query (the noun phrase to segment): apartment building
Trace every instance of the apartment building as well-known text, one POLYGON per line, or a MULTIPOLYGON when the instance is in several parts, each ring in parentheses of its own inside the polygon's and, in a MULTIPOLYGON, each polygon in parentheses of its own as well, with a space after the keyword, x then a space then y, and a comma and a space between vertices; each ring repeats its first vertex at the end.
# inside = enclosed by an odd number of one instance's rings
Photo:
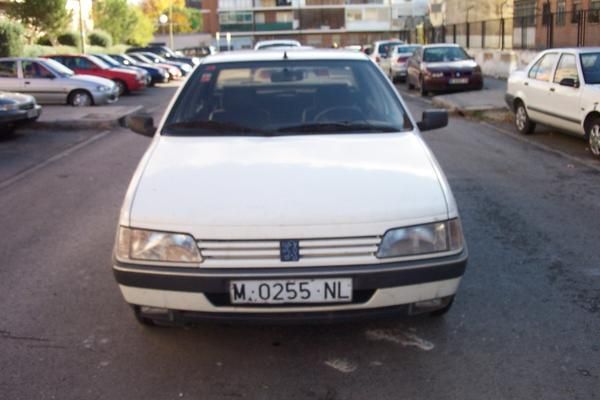
POLYGON ((229 32, 238 43, 250 43, 260 40, 283 38, 297 39, 303 44, 311 46, 325 47, 337 44, 341 46, 368 43, 384 38, 397 37, 400 31, 424 21, 427 10, 427 0, 219 0, 218 9, 220 32, 229 32))

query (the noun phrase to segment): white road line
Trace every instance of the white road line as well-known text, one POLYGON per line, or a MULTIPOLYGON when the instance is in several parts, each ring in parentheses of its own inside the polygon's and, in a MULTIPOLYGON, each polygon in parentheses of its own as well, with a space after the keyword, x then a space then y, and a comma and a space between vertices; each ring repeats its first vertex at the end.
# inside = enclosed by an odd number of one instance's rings
POLYGON ((345 359, 334 359, 326 361, 325 360, 325 364, 330 367, 336 370, 345 374, 351 373, 355 371, 358 367, 356 364, 352 362, 345 359))
POLYGON ((55 162, 66 157, 71 154, 79 150, 108 135, 111 131, 107 130, 99 133, 83 141, 79 142, 71 147, 37 164, 22 171, 16 175, 4 181, 0 182, 0 191, 8 187, 18 181, 55 162))
POLYGON ((417 336, 415 333, 402 331, 394 329, 395 330, 382 330, 376 329, 366 331, 366 335, 369 340, 376 341, 385 341, 399 344, 405 347, 409 346, 413 346, 425 351, 430 351, 435 347, 433 343, 417 336))
POLYGON ((563 157, 573 162, 578 163, 587 167, 595 170, 600 172, 600 165, 593 162, 582 159, 580 157, 574 156, 562 151, 538 142, 531 140, 524 136, 519 135, 505 129, 500 128, 490 123, 483 121, 479 121, 479 123, 511 137, 517 140, 531 145, 538 148, 555 154, 563 157))

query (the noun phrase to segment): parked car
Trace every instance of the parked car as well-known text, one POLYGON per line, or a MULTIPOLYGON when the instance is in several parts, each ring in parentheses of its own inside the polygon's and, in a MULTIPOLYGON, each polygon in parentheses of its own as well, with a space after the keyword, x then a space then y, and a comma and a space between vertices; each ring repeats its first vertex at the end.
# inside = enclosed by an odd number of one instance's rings
POLYGON ((416 50, 420 49, 421 45, 408 44, 406 45, 400 45, 393 47, 389 60, 390 67, 389 70, 388 75, 393 82, 402 81, 406 80, 407 72, 407 67, 409 58, 413 55, 416 50))
POLYGON ((163 68, 168 70, 171 80, 180 79, 183 75, 181 70, 177 67, 171 64, 156 62, 154 58, 151 59, 145 56, 141 53, 130 53, 126 56, 130 57, 139 62, 157 66, 158 67, 163 68))
POLYGON ((587 139, 591 153, 596 156, 600 156, 600 47, 578 48, 550 49, 540 53, 524 71, 516 71, 511 74, 508 80, 506 99, 508 105, 515 114, 515 126, 521 134, 531 134, 538 122, 577 134, 587 139))
POLYGON ((75 106, 103 105, 117 101, 119 96, 118 89, 113 81, 100 77, 88 75, 78 75, 62 64, 51 59, 37 58, 0 58, 0 90, 25 93, 34 96, 37 102, 43 104, 69 104, 75 106))
POLYGON ((95 57, 100 59, 113 68, 121 68, 141 73, 144 79, 147 87, 148 86, 152 85, 152 79, 149 73, 145 69, 134 66, 127 66, 123 65, 108 55, 104 54, 91 54, 95 57))
POLYGON ((133 55, 138 54, 142 55, 148 59, 155 63, 169 65, 173 66, 177 68, 181 71, 182 76, 186 76, 192 71, 193 67, 189 64, 180 62, 172 61, 167 60, 153 53, 147 52, 140 52, 138 53, 128 53, 133 55))
MULTIPOLYGON (((139 52, 149 52, 157 55, 169 61, 173 61, 177 62, 186 63, 193 67, 194 66, 198 65, 200 61, 200 57, 188 57, 177 53, 172 50, 168 47, 160 45, 150 45, 143 47, 132 47, 127 49, 126 53, 139 52)), ((210 47, 206 47, 203 49, 210 51, 210 47)))
POLYGON ((466 52, 461 46, 453 44, 436 44, 423 46, 415 52, 408 62, 407 73, 407 82, 410 89, 418 88, 422 95, 433 92, 456 90, 481 90, 483 86, 483 78, 480 66, 466 52))
POLYGON ((393 48, 398 45, 404 44, 404 42, 395 38, 390 40, 376 41, 373 45, 369 56, 376 64, 380 66, 383 71, 388 71, 390 67, 389 57, 390 53, 393 48))
POLYGON ((296 40, 286 40, 281 39, 279 40, 267 40, 259 41, 254 45, 254 50, 261 50, 277 48, 302 47, 300 42, 296 40))
POLYGON ((170 66, 168 68, 159 66, 151 63, 144 63, 134 59, 128 55, 124 54, 110 54, 110 57, 118 62, 124 66, 133 66, 144 69, 150 74, 151 80, 151 86, 157 83, 165 83, 169 81, 171 77, 168 69, 173 69, 179 71, 175 68, 170 66))
POLYGON ((397 313, 448 312, 466 266, 467 256, 457 207, 444 174, 419 132, 446 126, 449 114, 438 110, 424 112, 422 121, 417 123, 383 72, 362 53, 338 50, 309 50, 288 54, 275 50, 267 52, 230 52, 205 58, 180 90, 157 129, 150 115, 135 115, 127 118, 130 129, 154 139, 132 179, 122 209, 115 246, 114 273, 123 295, 141 322, 151 324, 156 320, 177 321, 199 318, 226 320, 260 318, 278 322, 290 319, 332 319, 397 313))
POLYGON ((52 59, 61 63, 78 74, 83 74, 97 76, 111 80, 117 85, 119 96, 133 91, 143 90, 146 86, 145 79, 141 73, 121 68, 113 68, 99 58, 89 55, 48 55, 47 58, 52 59))
POLYGON ((12 133, 16 128, 24 124, 32 122, 38 119, 42 112, 42 108, 36 102, 33 96, 23 94, 6 92, 0 91, 0 136, 12 133))

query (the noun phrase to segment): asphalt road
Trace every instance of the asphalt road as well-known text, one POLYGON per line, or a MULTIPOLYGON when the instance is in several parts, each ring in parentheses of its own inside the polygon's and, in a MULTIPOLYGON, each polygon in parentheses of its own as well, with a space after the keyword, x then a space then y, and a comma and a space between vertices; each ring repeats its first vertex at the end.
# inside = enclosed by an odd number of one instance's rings
MULTIPOLYGON (((441 320, 427 317, 321 326, 234 326, 207 324, 192 328, 145 328, 137 324, 119 292, 111 274, 111 254, 119 207, 133 171, 149 140, 121 129, 106 133, 70 151, 60 146, 51 160, 9 182, 6 174, 0 177, 0 399, 318 399, 325 400, 358 399, 600 399, 600 172, 577 160, 546 151, 474 121, 452 118, 448 128, 423 134, 447 174, 460 208, 470 252, 470 263, 452 311, 441 320)), ((174 89, 156 89, 153 99, 141 96, 129 100, 148 104, 158 116, 174 89)), ((428 105, 419 99, 407 98, 411 110, 418 115, 428 105)), ((58 140, 67 135, 92 138, 99 132, 54 132, 58 140)), ((5 154, 23 138, 0 142, 0 154, 5 154)), ((22 157, 36 157, 35 146, 27 146, 22 157)), ((5 171, 5 159, 0 157, 0 171, 5 171)))

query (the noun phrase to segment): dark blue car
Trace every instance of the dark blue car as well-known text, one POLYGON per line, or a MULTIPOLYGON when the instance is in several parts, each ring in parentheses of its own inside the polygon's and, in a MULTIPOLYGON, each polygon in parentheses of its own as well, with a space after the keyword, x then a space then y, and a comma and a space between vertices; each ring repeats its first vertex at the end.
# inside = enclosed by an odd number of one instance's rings
POLYGON ((150 76, 151 80, 150 85, 152 86, 157 83, 165 83, 169 81, 169 73, 163 68, 159 67, 149 64, 142 63, 126 55, 111 54, 104 57, 107 57, 118 63, 120 67, 133 67, 140 68, 148 72, 150 76))

